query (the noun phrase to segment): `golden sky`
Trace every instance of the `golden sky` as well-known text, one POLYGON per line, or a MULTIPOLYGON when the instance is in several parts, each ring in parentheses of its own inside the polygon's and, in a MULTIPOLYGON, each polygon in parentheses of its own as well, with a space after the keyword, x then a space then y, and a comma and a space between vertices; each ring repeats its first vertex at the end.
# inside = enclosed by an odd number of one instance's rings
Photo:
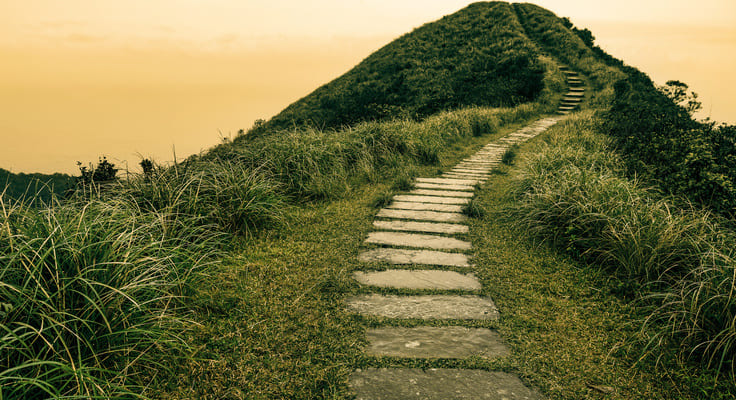
MULTIPOLYGON (((438 0, 167 0, 0 0, 0 167, 17 172, 75 172, 75 161, 93 161, 103 153, 120 166, 136 167, 141 155, 168 162, 174 151, 181 158, 216 144, 222 137, 250 127, 256 118, 269 118, 294 101, 336 77, 400 34, 463 8, 472 1, 438 0)), ((705 106, 701 116, 736 124, 736 81, 731 74, 736 68, 736 0, 648 0, 644 1, 540 0, 535 3, 590 29, 603 49, 648 73, 657 83, 679 78, 700 94, 705 106)))

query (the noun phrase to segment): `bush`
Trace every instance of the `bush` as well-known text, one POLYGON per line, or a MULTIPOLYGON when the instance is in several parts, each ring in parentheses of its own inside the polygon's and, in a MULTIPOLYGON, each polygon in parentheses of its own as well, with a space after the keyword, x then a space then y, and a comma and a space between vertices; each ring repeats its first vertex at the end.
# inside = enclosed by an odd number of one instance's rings
POLYGON ((3 398, 101 398, 138 397, 149 379, 167 368, 158 361, 163 349, 182 349, 182 341, 174 335, 180 322, 176 315, 180 297, 186 294, 218 252, 222 238, 212 227, 202 223, 198 218, 166 213, 143 213, 130 198, 121 198, 107 201, 95 200, 85 204, 65 204, 42 210, 31 209, 24 204, 0 199, 3 213, 0 217, 0 328, 0 387, 3 398))

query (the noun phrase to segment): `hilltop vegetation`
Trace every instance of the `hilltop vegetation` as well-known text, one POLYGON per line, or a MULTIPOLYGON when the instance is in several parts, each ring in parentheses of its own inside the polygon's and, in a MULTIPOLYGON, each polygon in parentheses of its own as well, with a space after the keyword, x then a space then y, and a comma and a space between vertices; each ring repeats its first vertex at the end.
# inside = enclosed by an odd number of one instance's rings
POLYGON ((475 3, 462 10, 419 28, 395 40, 371 55, 351 70, 288 107, 255 131, 262 132, 307 125, 323 129, 352 125, 358 122, 386 119, 396 117, 422 118, 440 111, 468 106, 512 106, 535 99, 541 91, 544 70, 538 61, 538 52, 526 36, 510 5, 502 2, 475 3))

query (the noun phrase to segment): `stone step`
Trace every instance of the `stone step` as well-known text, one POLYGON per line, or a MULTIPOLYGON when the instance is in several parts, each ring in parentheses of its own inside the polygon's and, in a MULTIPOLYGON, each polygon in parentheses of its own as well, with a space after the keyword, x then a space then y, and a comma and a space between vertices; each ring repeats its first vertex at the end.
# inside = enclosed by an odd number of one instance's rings
POLYGON ((465 173, 459 173, 447 172, 442 175, 443 177, 454 178, 473 178, 478 179, 478 181, 482 183, 488 180, 487 176, 481 176, 465 173))
POLYGON ((471 191, 471 192, 475 190, 474 186, 468 185, 461 185, 443 184, 427 183, 423 183, 419 182, 414 184, 414 187, 420 189, 435 189, 444 190, 467 191, 471 191))
POLYGON ((471 192, 442 190, 420 189, 414 189, 407 193, 417 195, 437 196, 444 197, 469 198, 471 198, 475 195, 471 192))
POLYGON ((459 223, 466 221, 468 219, 465 215, 458 213, 445 212, 427 211, 401 210, 383 208, 377 213, 377 217, 385 218, 414 220, 423 221, 459 223))
POLYGON ((488 329, 480 328, 469 328, 452 326, 442 327, 430 327, 423 326, 414 328, 394 327, 385 327, 370 329, 365 333, 369 344, 366 351, 369 355, 409 358, 448 358, 461 359, 476 356, 486 358, 496 358, 508 356, 510 352, 508 348, 496 332, 488 329))
POLYGON ((451 169, 450 172, 459 172, 474 173, 483 174, 488 173, 493 170, 493 167, 479 167, 463 166, 459 166, 451 169))
POLYGON ((425 248, 443 250, 467 250, 471 249, 471 243, 457 239, 440 236, 424 234, 397 232, 390 232, 381 231, 369 233, 365 242, 371 244, 408 247, 425 248))
POLYGON ((381 220, 373 222, 373 226, 379 229, 397 231, 423 232, 451 234, 461 234, 469 232, 469 228, 465 225, 441 223, 407 221, 399 221, 395 220, 391 221, 384 221, 381 220))
POLYGON ((473 274, 466 275, 451 271, 431 270, 387 270, 385 271, 364 272, 358 271, 353 273, 353 278, 360 283, 367 286, 387 287, 405 289, 426 289, 449 290, 481 290, 481 284, 473 274))
POLYGON ((425 183, 447 184, 460 185, 467 185, 471 186, 476 184, 477 180, 450 179, 446 178, 416 178, 415 180, 416 182, 425 183))
POLYGON ((454 198, 450 197, 428 196, 404 195, 395 195, 393 198, 394 201, 405 202, 429 203, 462 205, 470 202, 470 198, 454 198))
POLYGON ((355 296, 347 299, 347 305, 350 310, 363 315, 402 319, 421 319, 428 320, 432 319, 455 320, 498 320, 498 312, 493 302, 489 299, 466 295, 461 296, 445 295, 408 296, 368 294, 355 296))
POLYGON ((584 92, 584 88, 582 87, 572 87, 568 88, 569 92, 584 92))
POLYGON ((489 168, 479 169, 471 167, 456 167, 453 169, 467 169, 467 172, 459 172, 452 170, 446 171, 445 173, 465 175, 474 176, 474 179, 481 179, 489 177, 490 171, 494 168, 489 168))
POLYGON ((578 107, 572 106, 559 106, 558 109, 560 111, 571 111, 576 109, 578 107))
POLYGON ((422 211, 429 211, 450 212, 461 213, 463 210, 463 206, 459 205, 446 204, 426 203, 407 202, 397 201, 396 200, 386 208, 395 209, 413 210, 422 211))
POLYGON ((584 97, 584 92, 582 91, 572 91, 574 92, 569 92, 564 95, 566 97, 584 97))
POLYGON ((362 370, 357 370, 349 377, 349 385, 356 394, 356 400, 518 400, 543 400, 542 396, 536 391, 526 387, 516 376, 507 373, 476 370, 452 369, 369 368, 362 370))
POLYGON ((360 261, 368 263, 373 262, 381 262, 400 265, 409 264, 416 264, 459 267, 470 267, 469 257, 465 254, 444 252, 431 250, 416 250, 388 248, 366 250, 358 255, 360 261))

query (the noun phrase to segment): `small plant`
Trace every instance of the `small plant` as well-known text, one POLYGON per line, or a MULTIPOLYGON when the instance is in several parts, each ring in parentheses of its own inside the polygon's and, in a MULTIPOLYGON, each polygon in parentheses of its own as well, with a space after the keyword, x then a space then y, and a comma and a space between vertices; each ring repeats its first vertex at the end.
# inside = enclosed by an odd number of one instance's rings
POLYGON ((385 191, 378 194, 372 199, 370 203, 371 207, 376 208, 382 208, 387 206, 391 204, 394 195, 393 191, 385 191))
POLYGON ((395 179, 393 185, 393 189, 400 191, 411 191, 414 187, 413 179, 409 176, 405 175, 401 175, 395 179))
POLYGON ((516 156, 519 149, 519 145, 515 144, 514 144, 507 149, 502 156, 501 162, 506 165, 510 166, 514 164, 516 156))
POLYGON ((479 200, 475 196, 470 202, 463 207, 462 212, 467 216, 471 218, 482 218, 487 215, 487 211, 484 206, 481 205, 479 200))

